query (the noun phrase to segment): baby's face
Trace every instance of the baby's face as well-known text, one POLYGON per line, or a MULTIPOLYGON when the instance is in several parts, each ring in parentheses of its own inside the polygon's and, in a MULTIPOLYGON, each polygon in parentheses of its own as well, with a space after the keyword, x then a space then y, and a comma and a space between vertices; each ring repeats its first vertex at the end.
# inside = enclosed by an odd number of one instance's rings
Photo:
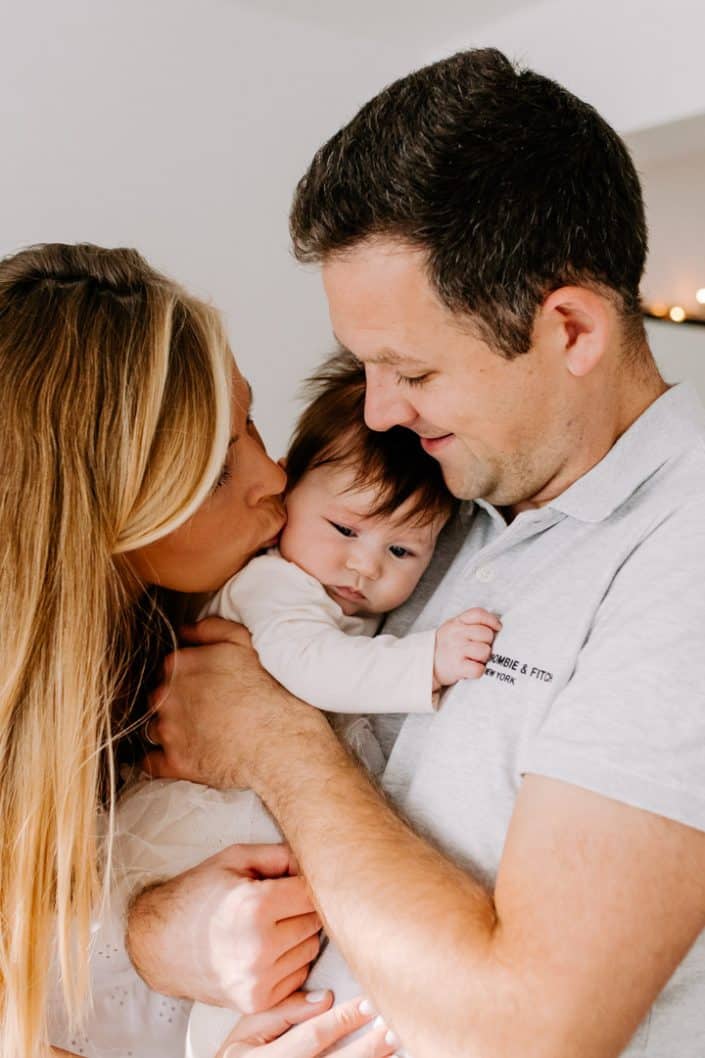
POLYGON ((372 489, 350 491, 355 473, 345 466, 332 464, 309 471, 286 497, 288 520, 279 542, 281 554, 321 582, 327 592, 347 615, 385 613, 397 607, 409 597, 431 559, 438 535, 446 520, 446 516, 439 516, 431 523, 419 527, 408 520, 413 501, 412 497, 391 516, 370 517, 368 513, 374 507, 375 495, 372 489))

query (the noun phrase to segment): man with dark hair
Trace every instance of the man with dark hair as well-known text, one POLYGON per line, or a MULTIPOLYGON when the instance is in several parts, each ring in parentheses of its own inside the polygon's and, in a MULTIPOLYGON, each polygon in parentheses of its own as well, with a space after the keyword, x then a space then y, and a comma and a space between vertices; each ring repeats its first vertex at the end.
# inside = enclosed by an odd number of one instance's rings
POLYGON ((452 493, 475 504, 458 520, 417 594, 386 626, 395 634, 431 626, 472 599, 503 618, 486 674, 477 684, 455 686, 437 716, 407 718, 394 742, 383 783, 391 807, 347 758, 314 712, 272 687, 233 628, 204 624, 194 641, 210 645, 186 656, 163 710, 170 716, 165 771, 255 787, 283 826, 335 942, 413 1058, 611 1058, 621 1053, 659 1058, 702 1058, 705 1039, 705 699, 701 637, 705 622, 705 419, 689 387, 665 385, 649 352, 638 306, 647 237, 638 180, 624 145, 593 109, 535 72, 518 70, 496 51, 469 51, 415 72, 382 92, 318 152, 298 188, 291 216, 296 254, 321 263, 334 332, 367 371, 366 420, 375 430, 406 426, 439 463, 452 493))

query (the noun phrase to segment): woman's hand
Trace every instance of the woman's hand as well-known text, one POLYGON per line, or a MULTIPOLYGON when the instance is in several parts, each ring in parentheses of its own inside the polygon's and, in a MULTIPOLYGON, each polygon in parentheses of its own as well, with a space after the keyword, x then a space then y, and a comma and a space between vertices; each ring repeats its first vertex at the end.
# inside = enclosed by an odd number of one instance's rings
MULTIPOLYGON (((368 1024, 375 1017, 371 1006, 359 998, 342 1003, 330 1009, 332 993, 299 993, 289 997, 273 1009, 242 1018, 219 1050, 215 1058, 317 1058, 347 1036, 368 1024)), ((393 1054, 399 1042, 378 1017, 369 1032, 349 1042, 336 1052, 340 1058, 384 1058, 393 1054)))
POLYGON ((297 875, 292 855, 286 845, 233 845, 170 881, 145 890, 133 903, 128 916, 128 951, 139 973, 154 990, 171 995, 188 996, 210 1004, 233 1007, 246 1012, 268 1009, 303 985, 319 947, 320 922, 303 879, 297 875))
POLYGON ((182 638, 193 645, 179 650, 165 659, 163 682, 150 697, 155 719, 150 721, 150 731, 162 748, 150 753, 143 765, 154 777, 182 778, 220 788, 249 787, 258 788, 257 771, 264 768, 275 742, 282 744, 302 738, 310 752, 318 739, 336 741, 325 716, 289 693, 261 667, 245 628, 216 616, 181 630, 182 638))

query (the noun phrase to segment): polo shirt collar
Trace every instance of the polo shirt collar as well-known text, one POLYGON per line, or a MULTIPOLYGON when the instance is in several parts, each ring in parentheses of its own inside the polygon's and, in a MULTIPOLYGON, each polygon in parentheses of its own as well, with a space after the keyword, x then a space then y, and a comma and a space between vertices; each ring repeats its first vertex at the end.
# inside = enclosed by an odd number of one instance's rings
POLYGON ((690 383, 681 383, 672 387, 647 408, 618 440, 601 461, 546 506, 565 515, 587 522, 600 522, 611 514, 635 492, 637 488, 669 460, 681 452, 705 441, 705 409, 690 383))

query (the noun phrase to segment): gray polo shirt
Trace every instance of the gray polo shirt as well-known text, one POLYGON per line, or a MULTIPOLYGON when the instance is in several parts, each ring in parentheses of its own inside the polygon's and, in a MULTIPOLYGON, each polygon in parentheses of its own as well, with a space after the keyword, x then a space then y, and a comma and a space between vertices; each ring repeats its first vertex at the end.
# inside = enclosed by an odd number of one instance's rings
MULTIPOLYGON (((450 857, 492 886, 522 775, 528 772, 553 777, 705 830, 705 412, 688 384, 671 388, 636 421, 599 464, 546 507, 521 513, 508 526, 499 511, 481 501, 465 510, 445 540, 415 597, 388 620, 385 630, 397 634, 431 628, 472 605, 500 613, 503 624, 484 678, 449 688, 437 715, 405 717, 383 778, 387 791, 419 829, 429 832, 450 857)), ((702 1058, 705 1053, 705 937, 703 933, 654 1006, 624 1054, 664 1058, 702 1058)), ((380 717, 380 737, 389 739, 394 726, 380 717)))

